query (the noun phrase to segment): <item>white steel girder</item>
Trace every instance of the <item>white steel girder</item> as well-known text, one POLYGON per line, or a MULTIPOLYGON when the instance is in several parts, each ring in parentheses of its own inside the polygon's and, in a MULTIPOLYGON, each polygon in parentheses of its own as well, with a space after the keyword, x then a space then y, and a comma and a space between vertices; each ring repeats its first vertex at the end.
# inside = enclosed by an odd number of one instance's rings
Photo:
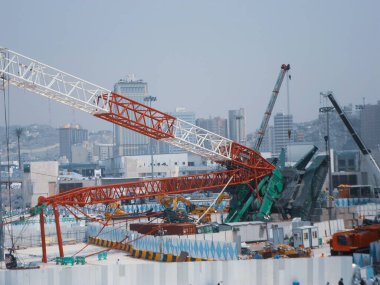
MULTIPOLYGON (((4 79, 8 83, 70 106, 92 114, 105 113, 109 113, 114 110, 109 110, 108 103, 112 95, 111 91, 69 74, 35 60, 22 55, 5 48, 0 48, 0 78, 4 79)), ((176 119, 174 127, 173 136, 162 140, 180 148, 209 159, 213 161, 222 161, 231 160, 231 155, 232 141, 209 131, 181 120, 176 119)))
POLYGON ((112 93, 108 90, 47 65, 19 54, 8 49, 0 48, 0 78, 2 78, 7 82, 18 87, 41 95, 62 103, 92 114, 104 112, 108 112, 108 100, 112 93))
POLYGON ((162 140, 170 143, 180 148, 207 158, 213 161, 220 161, 231 160, 232 141, 219 135, 184 121, 177 118, 174 125, 174 138, 166 138, 162 140))

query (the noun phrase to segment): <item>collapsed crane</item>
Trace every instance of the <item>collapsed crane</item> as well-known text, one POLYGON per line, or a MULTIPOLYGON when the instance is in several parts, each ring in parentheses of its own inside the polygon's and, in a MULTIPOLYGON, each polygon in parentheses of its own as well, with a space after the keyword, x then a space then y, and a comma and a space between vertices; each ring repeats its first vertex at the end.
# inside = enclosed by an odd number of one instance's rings
MULTIPOLYGON (((282 160, 280 157, 280 162, 270 175, 266 176, 254 190, 248 185, 250 184, 237 186, 234 193, 229 214, 226 219, 226 222, 238 222, 244 217, 245 220, 268 218, 271 209, 274 202, 279 199, 283 190, 283 178, 280 169, 282 165, 281 164, 285 165, 285 152, 283 154, 282 160), (257 213, 249 216, 248 211, 252 208, 252 204, 257 213)), ((266 110, 263 117, 259 130, 257 131, 256 138, 254 145, 255 150, 259 151, 276 101, 284 78, 286 74, 290 69, 290 64, 282 64, 281 67, 280 72, 276 81, 266 110)))
POLYGON ((213 189, 225 186, 229 181, 231 185, 252 184, 256 187, 262 178, 271 173, 275 167, 254 150, 223 137, 169 115, 94 84, 7 49, 0 48, 0 76, 5 82, 83 111, 110 122, 135 131, 146 136, 169 143, 183 149, 224 165, 226 170, 216 172, 179 177, 88 187, 83 187, 48 197, 39 197, 38 204, 40 216, 41 238, 43 255, 42 261, 47 262, 44 222, 44 208, 48 205, 52 205, 55 217, 58 243, 60 256, 64 256, 59 219, 58 206, 72 207, 103 203, 113 203, 113 202, 166 194, 174 194, 202 190, 213 189))

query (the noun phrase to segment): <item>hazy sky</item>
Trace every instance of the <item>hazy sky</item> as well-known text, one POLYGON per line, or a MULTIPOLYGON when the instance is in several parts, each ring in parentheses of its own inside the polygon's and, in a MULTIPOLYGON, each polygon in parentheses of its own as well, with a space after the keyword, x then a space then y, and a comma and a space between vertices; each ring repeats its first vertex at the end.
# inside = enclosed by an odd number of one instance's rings
MULTIPOLYGON (((258 128, 282 63, 290 63, 292 79, 289 86, 290 100, 290 110, 296 122, 314 119, 318 113, 320 91, 333 90, 338 101, 343 105, 349 103, 360 104, 364 96, 367 103, 376 103, 380 98, 379 82, 380 78, 380 1, 326 1, 223 1, 219 0, 181 1, 125 1, 102 1, 98 0, 64 1, 41 0, 27 1, 12 0, 1 3, 1 22, 0 45, 112 90, 113 84, 130 72, 149 83, 150 94, 157 97, 154 107, 166 112, 180 105, 194 111, 197 117, 219 116, 227 117, 229 109, 245 108, 248 133, 258 128)), ((90 129, 111 129, 111 125, 91 116, 25 91, 11 88, 11 124, 49 123, 56 127, 68 122, 75 121, 90 129)), ((287 112, 286 95, 286 84, 284 84, 274 110, 287 112)), ((3 124, 3 114, 0 119, 3 124)))

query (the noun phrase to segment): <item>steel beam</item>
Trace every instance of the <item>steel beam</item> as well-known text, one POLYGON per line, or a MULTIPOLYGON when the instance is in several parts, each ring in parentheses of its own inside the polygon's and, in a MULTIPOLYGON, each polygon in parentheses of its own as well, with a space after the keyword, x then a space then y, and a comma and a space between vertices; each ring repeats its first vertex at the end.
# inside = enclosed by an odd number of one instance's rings
POLYGON ((42 261, 43 263, 47 263, 47 258, 46 245, 45 234, 44 219, 44 215, 43 208, 41 208, 40 211, 40 226, 41 238, 42 256, 42 261))
POLYGON ((58 244, 60 257, 64 257, 63 244, 62 240, 62 236, 60 227, 59 214, 58 209, 56 204, 54 202, 53 206, 53 210, 55 218, 56 229, 57 237, 58 244))

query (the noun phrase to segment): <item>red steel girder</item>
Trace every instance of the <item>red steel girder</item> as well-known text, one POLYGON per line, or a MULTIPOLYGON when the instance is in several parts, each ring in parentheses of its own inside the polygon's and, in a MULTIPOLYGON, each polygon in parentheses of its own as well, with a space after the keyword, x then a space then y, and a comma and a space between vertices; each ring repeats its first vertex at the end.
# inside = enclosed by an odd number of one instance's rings
POLYGON ((243 145, 239 144, 235 142, 232 142, 231 147, 231 161, 224 161, 219 163, 224 164, 231 168, 235 168, 242 167, 249 169, 257 173, 257 179, 270 173, 275 167, 274 165, 264 158, 259 153, 254 150, 243 145))
POLYGON ((63 193, 48 197, 39 197, 39 204, 75 205, 82 206, 101 203, 110 203, 115 201, 130 200, 138 198, 142 198, 167 194, 175 194, 203 190, 213 189, 223 187, 227 184, 232 175, 233 178, 229 185, 234 185, 246 183, 256 179, 260 179, 264 175, 269 174, 266 173, 261 176, 257 176, 257 174, 251 171, 248 171, 243 168, 240 169, 221 171, 194 175, 169 178, 158 179, 146 181, 137 181, 119 184, 115 184, 80 188, 63 193))
MULTIPOLYGON (((173 129, 176 118, 153 108, 128 98, 116 93, 112 92, 108 104, 110 112, 106 113, 98 113, 94 115, 110 122, 135 131, 139 133, 158 140, 164 138, 168 138, 173 137, 173 129)), ((107 98, 107 94, 102 96, 105 101, 107 98)))

